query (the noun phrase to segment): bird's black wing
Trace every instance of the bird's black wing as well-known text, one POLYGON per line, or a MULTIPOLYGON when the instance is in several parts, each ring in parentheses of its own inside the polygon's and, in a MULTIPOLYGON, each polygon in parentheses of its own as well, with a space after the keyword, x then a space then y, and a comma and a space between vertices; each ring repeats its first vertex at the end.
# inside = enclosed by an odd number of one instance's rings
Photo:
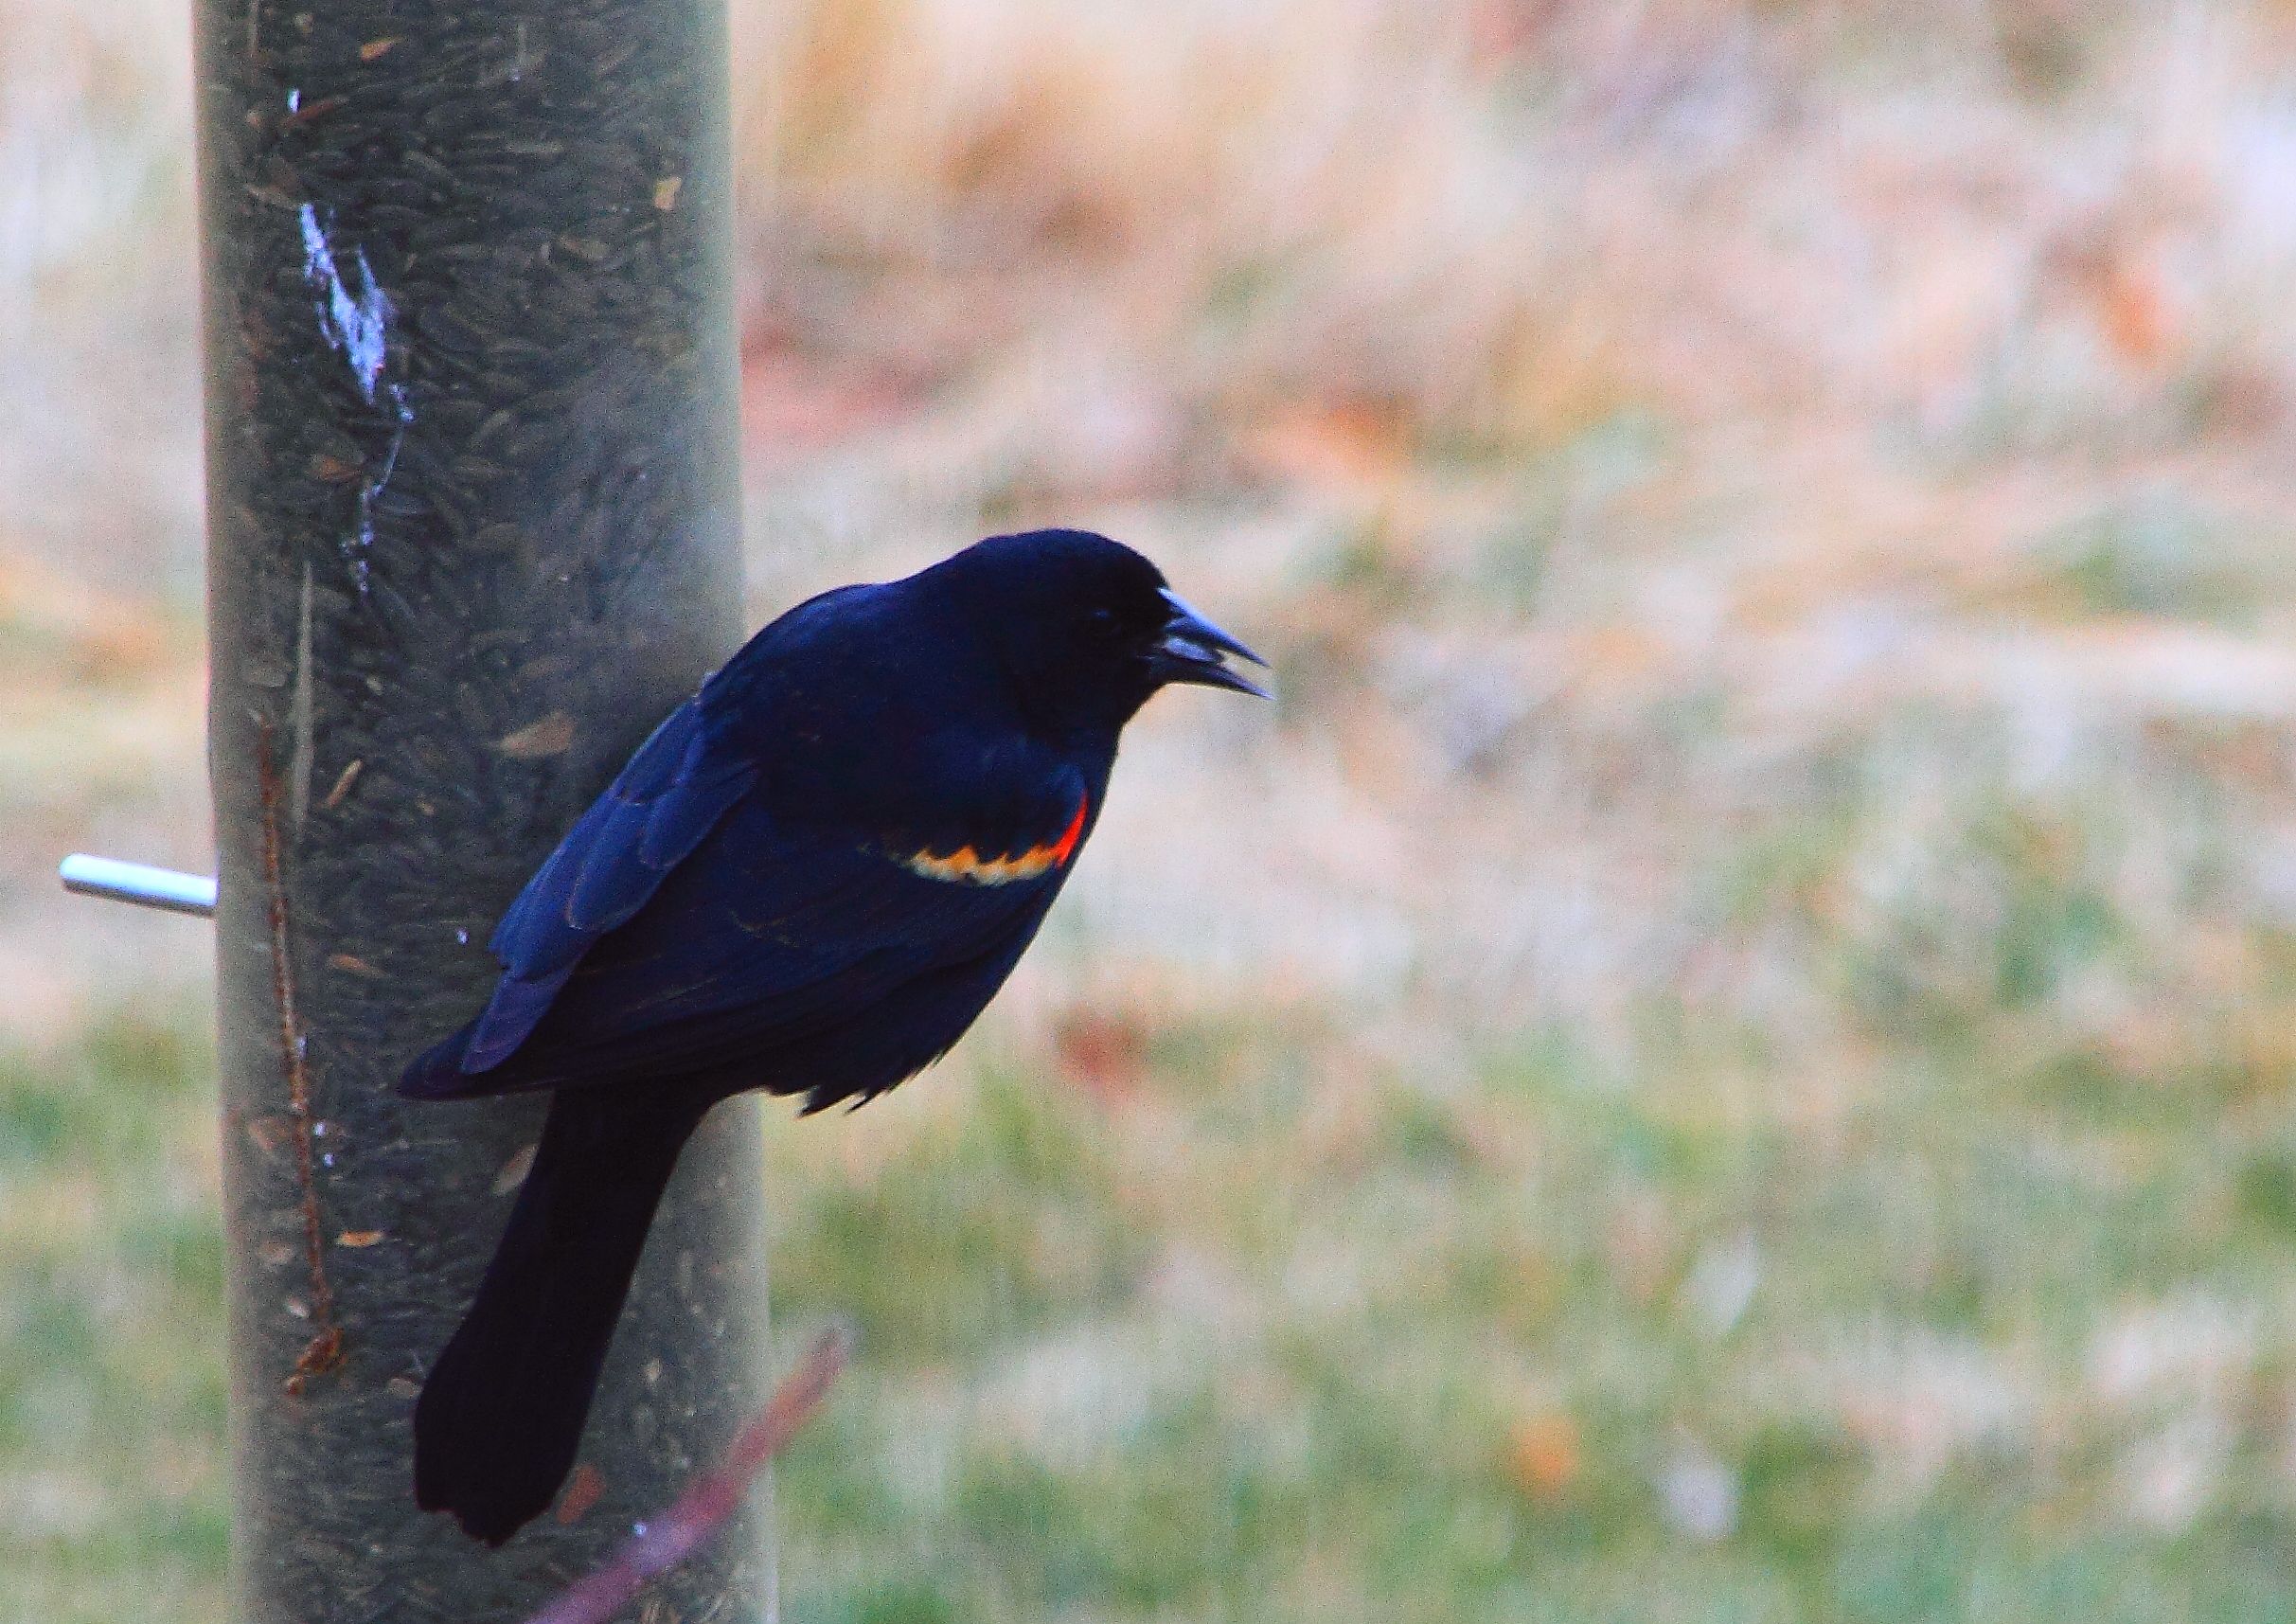
MULTIPOLYGON (((1093 796, 1080 772, 1024 751, 973 762, 967 786, 923 799, 936 807, 932 832, 828 829, 776 812, 737 788, 682 865, 654 876, 617 919, 583 908, 591 860, 547 863, 496 935, 507 973, 465 1047, 487 1063, 446 1063, 456 1039, 417 1062, 403 1086, 418 1095, 459 1095, 672 1075, 752 1063, 884 1005, 878 1018, 917 1029, 877 1033, 863 1048, 902 1076, 947 1046, 978 1009, 949 973, 993 966, 981 1003, 1035 930, 1090 827, 1093 796), (524 1019, 516 1043, 499 1052, 478 1048, 506 1007, 524 1019), (888 993, 922 984, 944 991, 905 1008, 888 993)), ((607 831, 642 826, 612 792, 584 818, 607 831)))
POLYGON ((466 1074, 486 1072, 517 1049, 549 1008, 590 947, 646 905, 667 875, 753 785, 759 770, 755 760, 710 750, 702 700, 682 704, 641 745, 608 790, 589 808, 505 912, 489 944, 505 970, 489 1006, 470 1030, 455 1068, 466 1074))

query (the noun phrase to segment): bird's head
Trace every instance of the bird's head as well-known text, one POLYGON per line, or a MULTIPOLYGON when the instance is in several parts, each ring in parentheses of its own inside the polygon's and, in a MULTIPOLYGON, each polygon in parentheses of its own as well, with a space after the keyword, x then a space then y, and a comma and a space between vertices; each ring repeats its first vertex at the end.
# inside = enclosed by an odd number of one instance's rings
POLYGON ((1095 533, 1073 530, 1043 530, 984 540, 935 567, 975 625, 986 627, 998 659, 1030 709, 1060 727, 1118 729, 1158 688, 1176 684, 1201 685, 1268 697, 1267 690, 1227 663, 1229 656, 1265 667, 1266 661, 1181 600, 1153 563, 1131 548, 1095 533))

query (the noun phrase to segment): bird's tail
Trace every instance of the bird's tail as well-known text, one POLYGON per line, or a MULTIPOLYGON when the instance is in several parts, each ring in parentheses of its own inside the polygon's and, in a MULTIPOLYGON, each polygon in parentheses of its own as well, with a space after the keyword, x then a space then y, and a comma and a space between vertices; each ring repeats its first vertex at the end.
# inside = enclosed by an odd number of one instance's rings
POLYGON ((416 1498, 423 1509, 450 1511, 473 1538, 497 1545, 549 1505, 572 1466, 602 1364, 651 1220, 682 1147, 715 1096, 662 1089, 632 1099, 617 1089, 571 1089, 555 1094, 532 1166, 474 1302, 425 1381, 414 1417, 416 1498))

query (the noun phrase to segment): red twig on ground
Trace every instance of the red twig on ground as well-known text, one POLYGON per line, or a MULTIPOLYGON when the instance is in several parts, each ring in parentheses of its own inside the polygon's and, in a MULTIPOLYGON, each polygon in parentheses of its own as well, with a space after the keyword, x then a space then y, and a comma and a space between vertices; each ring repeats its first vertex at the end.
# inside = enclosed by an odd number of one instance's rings
POLYGON ((580 1581, 529 1619, 527 1624, 602 1624, 633 1597, 647 1580, 676 1564, 712 1539, 734 1515, 751 1483, 819 1406, 845 1365, 849 1343, 841 1332, 825 1333, 776 1388, 766 1408, 740 1430, 720 1469, 697 1478, 673 1506, 632 1538, 611 1562, 580 1581))
POLYGON ((316 1330, 284 1383, 288 1393, 300 1396, 310 1377, 338 1369, 344 1359, 344 1335, 334 1317, 334 1298, 325 1272, 325 1233, 316 1191, 311 1093, 303 1035, 295 1007, 288 916, 283 881, 278 815, 279 787, 270 722, 258 723, 257 745, 261 842, 275 996, 279 1020, 282 1063, 294 1127, 294 1147, 311 1296, 311 1312, 316 1330))

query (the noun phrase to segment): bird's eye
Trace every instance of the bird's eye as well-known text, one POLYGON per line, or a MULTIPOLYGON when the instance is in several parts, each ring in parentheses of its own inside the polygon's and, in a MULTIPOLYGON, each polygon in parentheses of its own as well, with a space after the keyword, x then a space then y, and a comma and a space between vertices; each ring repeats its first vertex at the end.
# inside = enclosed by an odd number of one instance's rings
POLYGON ((1119 618, 1114 610, 1103 607, 1090 611, 1087 617, 1087 623, 1094 635, 1105 637, 1114 635, 1119 629, 1119 618))

